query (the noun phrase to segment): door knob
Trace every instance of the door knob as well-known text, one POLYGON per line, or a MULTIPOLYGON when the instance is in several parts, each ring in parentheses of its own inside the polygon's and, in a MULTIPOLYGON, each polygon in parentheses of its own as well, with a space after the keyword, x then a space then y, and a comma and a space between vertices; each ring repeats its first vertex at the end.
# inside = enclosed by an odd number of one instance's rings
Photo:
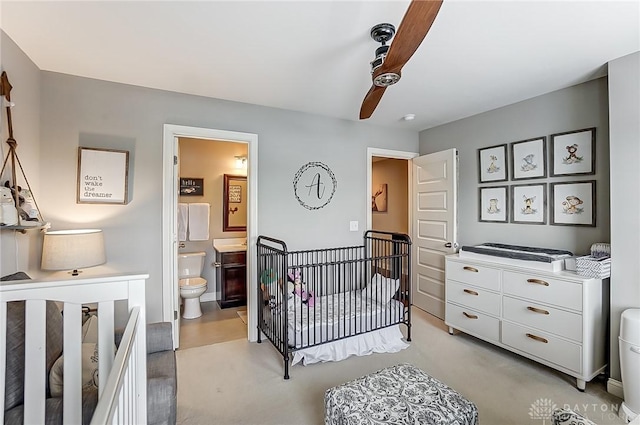
POLYGON ((443 245, 447 248, 452 248, 457 249, 459 247, 458 243, 454 243, 448 242, 443 245))

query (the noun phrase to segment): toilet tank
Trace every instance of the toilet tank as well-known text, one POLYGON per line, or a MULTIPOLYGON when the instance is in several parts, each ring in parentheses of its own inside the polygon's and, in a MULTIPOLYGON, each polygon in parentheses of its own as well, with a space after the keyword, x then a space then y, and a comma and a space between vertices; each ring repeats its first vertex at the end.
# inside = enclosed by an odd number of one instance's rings
POLYGON ((178 278, 200 277, 203 269, 206 252, 188 252, 186 253, 178 253, 178 278))

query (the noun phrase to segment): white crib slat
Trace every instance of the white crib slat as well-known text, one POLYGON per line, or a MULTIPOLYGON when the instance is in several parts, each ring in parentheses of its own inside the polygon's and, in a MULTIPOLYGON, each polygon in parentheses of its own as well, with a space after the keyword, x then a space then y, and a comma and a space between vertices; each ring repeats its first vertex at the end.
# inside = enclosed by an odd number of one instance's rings
POLYGON ((24 397, 24 423, 29 424, 44 423, 45 418, 46 372, 46 360, 45 356, 46 334, 46 300, 27 300, 25 310, 25 374, 24 397))
POLYGON ((113 338, 115 317, 114 312, 114 301, 106 301, 98 303, 98 338, 99 360, 99 388, 98 395, 101 396, 104 389, 104 384, 112 369, 114 356, 114 342, 113 338))
POLYGON ((82 368, 77 366, 81 364, 82 354, 81 340, 82 336, 82 317, 81 304, 68 303, 64 303, 63 311, 64 313, 64 373, 63 377, 64 381, 63 402, 63 424, 78 424, 82 423, 82 368))
POLYGON ((7 331, 6 327, 7 319, 7 303, 3 301, 0 301, 0 316, 2 325, 0 325, 0 423, 4 423, 5 398, 6 356, 6 343, 7 331))

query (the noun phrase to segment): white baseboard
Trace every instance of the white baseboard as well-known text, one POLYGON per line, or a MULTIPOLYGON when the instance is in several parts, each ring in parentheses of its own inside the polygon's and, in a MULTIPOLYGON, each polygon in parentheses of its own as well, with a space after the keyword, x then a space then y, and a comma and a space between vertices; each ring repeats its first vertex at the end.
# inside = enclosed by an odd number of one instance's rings
POLYGON ((217 301, 216 293, 214 292, 207 292, 200 296, 200 301, 203 302, 217 301))
POLYGON ((610 377, 607 381, 607 391, 612 394, 622 399, 624 398, 623 387, 623 386, 622 382, 611 378, 610 377))

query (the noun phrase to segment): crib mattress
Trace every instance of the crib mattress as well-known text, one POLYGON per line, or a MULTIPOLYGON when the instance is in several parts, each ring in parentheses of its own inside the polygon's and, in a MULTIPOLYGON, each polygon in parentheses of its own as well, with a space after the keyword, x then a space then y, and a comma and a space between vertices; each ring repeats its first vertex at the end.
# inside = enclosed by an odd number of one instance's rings
POLYGON ((480 259, 486 261, 500 262, 502 264, 507 264, 556 272, 564 270, 564 260, 573 256, 572 252, 563 250, 493 243, 483 243, 483 244, 472 246, 462 246, 459 252, 460 258, 480 259))
POLYGON ((478 425, 478 409, 473 403, 451 388, 411 364, 400 364, 373 373, 352 381, 327 390, 324 397, 325 411, 325 425, 386 423, 393 424, 473 425, 478 425))
POLYGON ((289 344, 297 348, 323 343, 369 331, 400 322, 404 316, 405 306, 400 302, 392 299, 389 303, 382 304, 362 296, 360 290, 317 297, 313 307, 309 307, 305 304, 295 303, 289 303, 288 324, 289 344))

